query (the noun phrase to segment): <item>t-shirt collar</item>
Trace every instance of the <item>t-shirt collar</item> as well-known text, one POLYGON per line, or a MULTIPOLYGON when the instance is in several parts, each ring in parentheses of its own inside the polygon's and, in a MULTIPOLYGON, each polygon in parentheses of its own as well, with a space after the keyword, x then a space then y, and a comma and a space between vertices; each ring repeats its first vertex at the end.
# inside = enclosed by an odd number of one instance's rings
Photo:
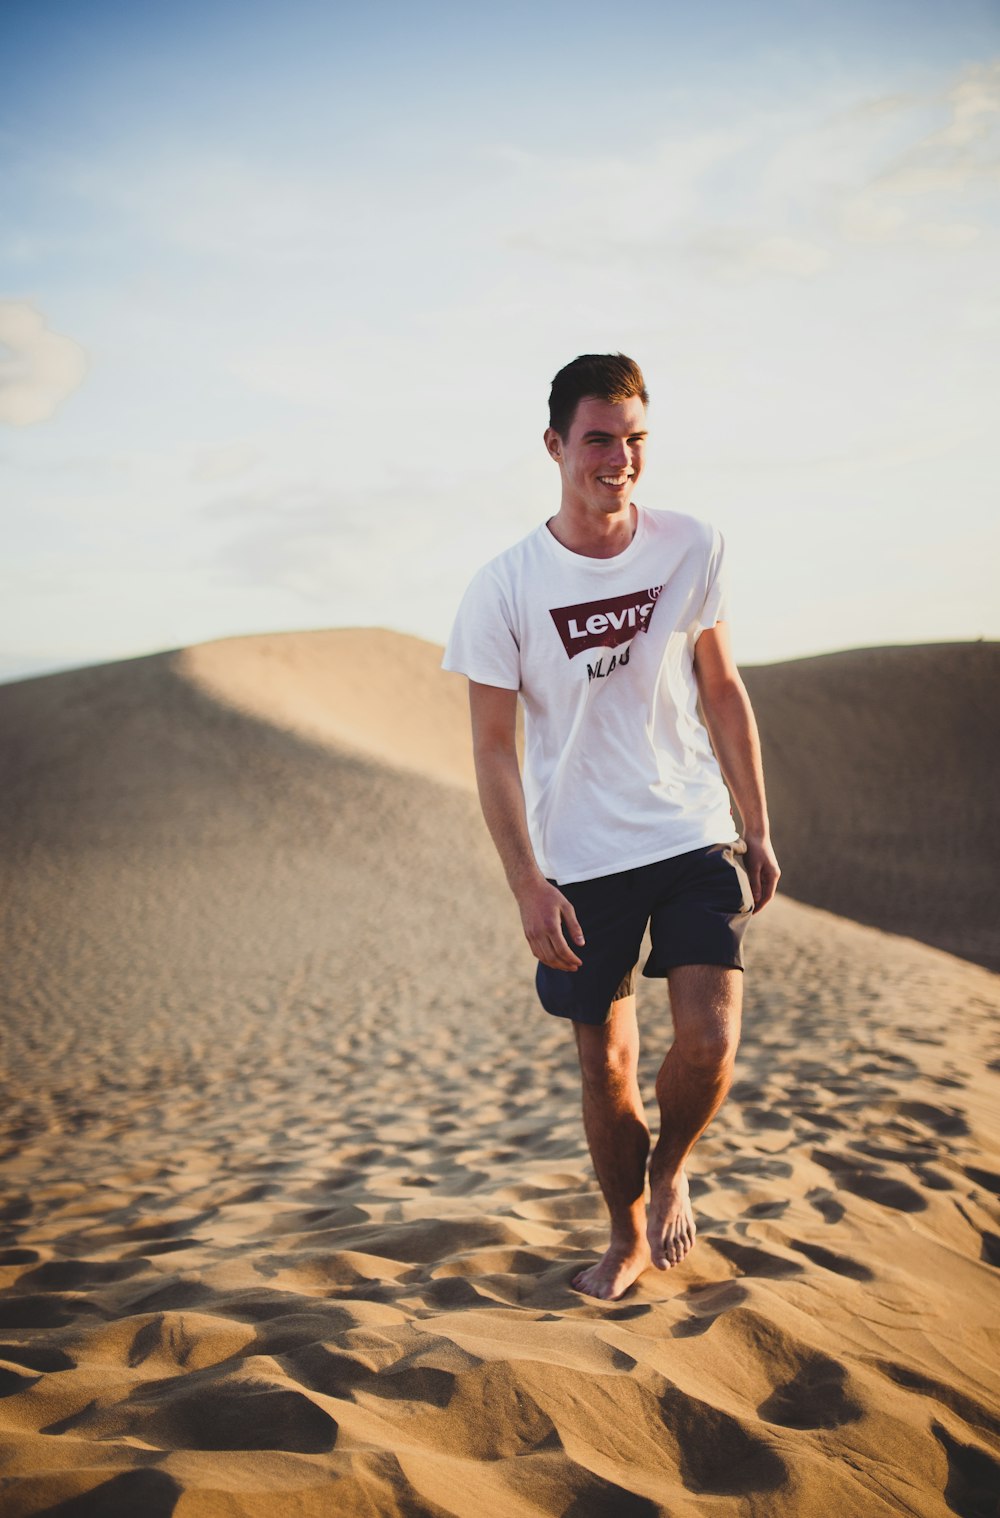
POLYGON ((643 508, 634 502, 636 509, 636 528, 630 543, 622 552, 607 558, 600 558, 578 553, 566 547, 553 534, 545 522, 538 530, 550 550, 561 563, 581 571, 608 574, 629 563, 637 556, 646 532, 646 517, 643 508))

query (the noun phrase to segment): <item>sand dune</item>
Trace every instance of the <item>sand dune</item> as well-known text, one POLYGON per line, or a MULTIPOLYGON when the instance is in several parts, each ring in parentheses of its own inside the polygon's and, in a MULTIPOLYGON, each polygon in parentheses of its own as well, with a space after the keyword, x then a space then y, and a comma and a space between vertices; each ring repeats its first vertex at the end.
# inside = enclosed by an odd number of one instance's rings
POLYGON ((1000 916, 996 904, 997 867, 994 840, 1000 831, 1000 791, 996 783, 996 756, 1000 748, 1000 643, 979 643, 857 650, 750 669, 744 672, 760 724, 784 888, 797 899, 896 933, 906 934, 1000 971, 1000 916))
MULTIPOLYGON (((436 673, 436 649, 387 635, 349 632, 238 640, 0 687, 5 1110, 0 1141, 0 1514, 6 1515, 330 1515, 768 1515, 990 1514, 1000 1470, 997 1273, 1000 1257, 1000 984, 988 971, 921 944, 781 899, 753 927, 744 1036, 733 1094, 693 1157, 699 1243, 675 1272, 646 1274, 622 1302, 603 1306, 571 1292, 568 1278, 604 1244, 605 1216, 583 1143, 571 1038, 535 1007, 527 953, 470 791, 462 683, 436 673)), ((645 1090, 668 1040, 669 1015, 654 986, 643 996, 645 1090)), ((781 704, 754 688, 770 744, 781 704)))
POLYGON ((343 629, 219 640, 180 650, 175 666, 180 674, 220 701, 307 738, 467 788, 475 786, 468 735, 467 683, 459 677, 442 677, 440 646, 380 629, 343 629))

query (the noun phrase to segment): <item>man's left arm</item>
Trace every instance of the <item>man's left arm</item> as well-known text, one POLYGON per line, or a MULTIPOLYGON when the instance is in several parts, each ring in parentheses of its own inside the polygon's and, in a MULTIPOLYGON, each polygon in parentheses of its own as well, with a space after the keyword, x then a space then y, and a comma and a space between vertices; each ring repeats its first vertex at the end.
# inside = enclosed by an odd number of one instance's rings
POLYGON ((758 730, 747 692, 733 658, 726 623, 720 622, 700 633, 694 648, 694 668, 702 711, 720 767, 734 797, 743 821, 746 850, 743 861, 748 874, 756 910, 760 911, 774 895, 781 872, 771 845, 758 730))

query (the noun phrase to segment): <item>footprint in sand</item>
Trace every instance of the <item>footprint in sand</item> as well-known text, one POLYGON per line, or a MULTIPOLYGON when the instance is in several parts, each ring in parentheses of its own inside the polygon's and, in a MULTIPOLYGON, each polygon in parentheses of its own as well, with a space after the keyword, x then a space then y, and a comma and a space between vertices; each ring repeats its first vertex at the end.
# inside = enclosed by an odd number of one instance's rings
POLYGON ((842 1364, 818 1351, 805 1356, 800 1367, 792 1377, 776 1388, 757 1410, 759 1416, 769 1422, 793 1429, 836 1428, 860 1418, 864 1413, 863 1404, 846 1390, 847 1372, 842 1364))
POLYGON ((842 1204, 834 1200, 832 1193, 826 1188, 815 1188, 807 1193, 807 1200, 821 1215, 827 1224, 834 1225, 843 1218, 845 1210, 842 1204))
POLYGON ((153 1468, 139 1468, 124 1471, 90 1490, 45 1509, 45 1518, 127 1518, 140 1513, 146 1518, 170 1518, 183 1492, 181 1484, 167 1472, 153 1468))
POLYGON ((963 1443, 939 1421, 934 1420, 931 1425, 932 1432, 944 1450, 948 1463, 948 1480, 945 1490, 945 1497, 950 1511, 962 1514, 964 1518, 995 1518, 997 1508, 996 1494, 1000 1489, 1000 1463, 993 1456, 977 1446, 963 1443))
POLYGON ((881 1173, 881 1165, 863 1161, 858 1156, 848 1157, 830 1151, 815 1149, 809 1154, 811 1159, 835 1175, 838 1187, 880 1205, 904 1212, 924 1211, 928 1205, 924 1196, 905 1182, 881 1173))
POLYGON ((839 1275, 860 1281, 868 1281, 874 1279, 874 1273, 863 1263, 840 1254, 821 1246, 796 1239, 791 1239, 788 1246, 801 1253, 814 1263, 839 1275))
POLYGON ((731 1281, 697 1288, 679 1298, 694 1309, 693 1315, 673 1325, 670 1330, 671 1337, 682 1338, 699 1336, 707 1332, 721 1315, 745 1302, 749 1296, 747 1288, 731 1281))
POLYGON ((803 1273, 804 1267, 797 1262, 769 1252, 756 1246, 721 1237, 713 1236, 707 1243, 718 1253, 735 1265, 741 1275, 777 1279, 803 1273))

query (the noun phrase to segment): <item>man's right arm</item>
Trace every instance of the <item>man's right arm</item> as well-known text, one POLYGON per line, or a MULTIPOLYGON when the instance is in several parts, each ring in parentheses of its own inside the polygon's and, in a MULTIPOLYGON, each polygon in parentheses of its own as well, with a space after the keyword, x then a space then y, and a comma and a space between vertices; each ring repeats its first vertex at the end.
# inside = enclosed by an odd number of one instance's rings
POLYGON ((535 957, 553 969, 576 970, 582 962, 567 942, 567 936, 580 946, 585 941, 572 905, 541 873, 531 845, 516 747, 516 691, 469 680, 469 686, 475 768, 482 811, 521 914, 525 935, 535 957))

